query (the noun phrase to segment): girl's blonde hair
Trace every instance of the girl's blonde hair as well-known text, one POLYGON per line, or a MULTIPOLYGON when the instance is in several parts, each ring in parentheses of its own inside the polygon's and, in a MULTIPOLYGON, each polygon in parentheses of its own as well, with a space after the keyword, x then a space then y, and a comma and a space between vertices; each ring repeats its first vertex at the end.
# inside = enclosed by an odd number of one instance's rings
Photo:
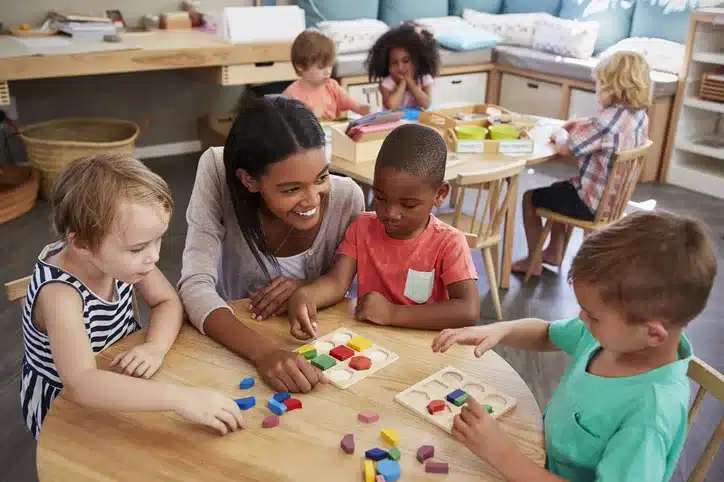
POLYGON ((65 167, 56 181, 52 198, 52 214, 54 229, 63 241, 72 232, 76 241, 91 248, 97 248, 113 227, 119 202, 123 200, 130 202, 156 206, 170 214, 173 208, 173 203, 167 183, 159 176, 151 171, 142 163, 128 154, 120 153, 107 153, 74 160, 65 167))
POLYGON ((650 107, 652 100, 652 86, 649 67, 643 56, 635 52, 621 51, 600 59, 594 70, 594 76, 598 85, 600 98, 611 104, 621 104, 629 108, 640 109, 650 107))

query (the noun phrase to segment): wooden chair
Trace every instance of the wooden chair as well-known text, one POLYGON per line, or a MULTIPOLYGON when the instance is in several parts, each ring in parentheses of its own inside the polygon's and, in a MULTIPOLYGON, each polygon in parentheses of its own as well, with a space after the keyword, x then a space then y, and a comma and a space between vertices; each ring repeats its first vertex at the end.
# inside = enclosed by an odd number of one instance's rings
POLYGON ((510 206, 516 201, 511 194, 516 191, 519 175, 525 166, 524 162, 511 161, 511 165, 492 173, 477 174, 473 173, 458 174, 455 183, 457 190, 457 197, 455 201, 455 211, 437 216, 443 221, 459 229, 465 233, 470 249, 481 249, 490 288, 491 295, 498 320, 503 320, 498 290, 497 269, 498 246, 502 240, 501 227, 510 206), (463 214, 464 200, 467 189, 476 192, 476 197, 473 215, 463 214), (487 191, 484 206, 482 202, 483 191, 487 191))
POLYGON ((570 217, 542 208, 536 209, 536 215, 547 219, 540 237, 531 257, 531 262, 524 281, 528 281, 531 277, 533 268, 541 263, 543 247, 555 223, 560 223, 566 225, 566 232, 564 246, 564 254, 574 228, 582 228, 586 234, 602 229, 621 218, 628 205, 641 173, 646 156, 654 143, 649 139, 646 144, 638 148, 620 151, 614 155, 613 166, 593 221, 587 221, 570 217))
MULTIPOLYGON (((19 301, 23 303, 26 296, 31 279, 31 276, 27 276, 4 284, 6 296, 9 302, 19 301)), ((140 312, 137 297, 134 289, 132 296, 132 304, 134 316, 140 323, 140 312)))
MULTIPOLYGON (((704 397, 707 392, 717 398, 720 403, 724 401, 724 376, 716 370, 698 358, 694 358, 689 365, 688 376, 699 385, 698 389, 688 415, 687 433, 691 429, 704 397)), ((724 438, 724 419, 720 419, 712 435, 688 478, 688 482, 703 482, 724 438)))

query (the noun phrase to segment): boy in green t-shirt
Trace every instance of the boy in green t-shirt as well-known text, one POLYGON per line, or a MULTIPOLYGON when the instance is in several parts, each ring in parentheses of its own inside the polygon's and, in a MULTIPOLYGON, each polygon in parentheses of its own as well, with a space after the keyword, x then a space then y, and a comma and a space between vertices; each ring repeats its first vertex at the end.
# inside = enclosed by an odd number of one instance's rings
POLYGON ((544 421, 547 458, 545 470, 526 458, 493 418, 472 398, 454 420, 453 436, 512 481, 537 481, 661 482, 669 480, 681 451, 685 436, 689 398, 688 365, 694 353, 682 329, 705 308, 716 272, 716 259, 706 229, 700 222, 661 212, 633 214, 586 238, 572 265, 569 276, 581 309, 578 319, 548 323, 541 320, 529 319, 442 331, 432 343, 433 352, 444 352, 455 344, 476 345, 475 356, 479 357, 497 344, 539 351, 565 350, 573 359, 544 412, 544 421))

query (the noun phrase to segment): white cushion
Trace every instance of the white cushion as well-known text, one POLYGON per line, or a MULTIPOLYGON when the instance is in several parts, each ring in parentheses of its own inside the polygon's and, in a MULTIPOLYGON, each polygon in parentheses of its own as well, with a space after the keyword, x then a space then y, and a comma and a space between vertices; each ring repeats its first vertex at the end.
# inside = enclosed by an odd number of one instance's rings
POLYGON ((319 22, 316 27, 322 33, 334 41, 336 46, 337 54, 341 54, 361 52, 366 52, 370 50, 378 38, 389 29, 388 25, 381 21, 376 19, 357 19, 355 20, 329 21, 319 22))
POLYGON ((685 50, 685 45, 683 44, 662 39, 654 38, 633 37, 622 40, 600 53, 601 58, 619 51, 632 51, 641 54, 646 60, 651 70, 670 73, 678 75, 683 65, 685 50))
POLYGON ((503 44, 531 47, 533 43, 534 31, 536 22, 550 18, 556 18, 546 13, 501 14, 489 14, 470 9, 463 10, 463 19, 474 26, 497 34, 502 40, 503 44))
POLYGON ((448 16, 444 17, 429 17, 416 19, 415 22, 421 25, 425 29, 435 36, 445 34, 460 29, 467 28, 471 28, 470 24, 460 17, 454 16, 448 16))
POLYGON ((533 48, 563 56, 584 59, 590 58, 593 54, 598 36, 599 30, 599 24, 595 21, 586 21, 562 19, 550 16, 552 17, 537 21, 534 28, 533 48))

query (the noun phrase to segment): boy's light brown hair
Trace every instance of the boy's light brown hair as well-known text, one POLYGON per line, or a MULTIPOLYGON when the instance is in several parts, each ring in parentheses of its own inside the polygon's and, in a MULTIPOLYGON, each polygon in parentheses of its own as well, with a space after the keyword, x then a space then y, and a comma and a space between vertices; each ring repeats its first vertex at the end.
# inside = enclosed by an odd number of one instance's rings
POLYGON ((92 249, 97 248, 114 227, 117 207, 120 201, 125 201, 156 206, 169 214, 173 208, 173 203, 167 183, 138 160, 127 154, 121 153, 108 153, 78 159, 70 163, 63 169, 55 183, 52 199, 52 214, 54 229, 61 239, 66 240, 69 234, 73 233, 75 241, 92 249))
POLYGON ((643 56, 634 52, 620 51, 610 55, 603 57, 594 68, 594 75, 598 89, 603 98, 612 104, 620 104, 632 109, 642 109, 651 106, 653 91, 649 67, 643 56))
POLYGON ((639 212, 627 216, 608 227, 586 237, 572 264, 568 277, 570 282, 588 284, 598 288, 603 302, 616 304, 632 323, 655 320, 683 327, 703 310, 710 294, 717 269, 717 264, 712 243, 706 226, 700 221, 664 212, 639 212))
POLYGON ((318 32, 311 30, 305 30, 296 37, 291 48, 291 61, 298 76, 302 71, 314 66, 323 67, 329 66, 334 62, 336 54, 336 50, 334 42, 326 36, 318 32))

